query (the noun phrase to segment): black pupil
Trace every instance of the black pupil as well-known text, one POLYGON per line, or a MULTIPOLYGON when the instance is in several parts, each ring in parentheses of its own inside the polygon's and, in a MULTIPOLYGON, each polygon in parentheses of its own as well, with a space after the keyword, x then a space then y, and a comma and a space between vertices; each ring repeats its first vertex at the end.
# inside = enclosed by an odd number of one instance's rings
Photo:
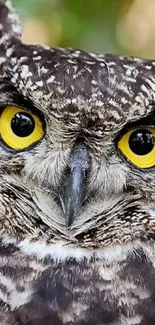
POLYGON ((33 117, 29 114, 25 112, 19 112, 14 115, 11 121, 11 127, 14 134, 20 137, 26 137, 30 135, 33 131, 35 126, 35 123, 33 117))
POLYGON ((131 134, 129 138, 129 144, 130 148, 135 154, 140 155, 145 155, 152 151, 152 150, 154 146, 154 136, 151 131, 150 131, 146 129, 138 129, 131 134))

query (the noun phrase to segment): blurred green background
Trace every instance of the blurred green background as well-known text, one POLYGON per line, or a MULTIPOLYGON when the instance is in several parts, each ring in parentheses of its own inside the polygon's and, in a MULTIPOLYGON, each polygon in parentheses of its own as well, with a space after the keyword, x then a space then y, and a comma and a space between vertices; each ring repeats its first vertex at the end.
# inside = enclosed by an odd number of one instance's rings
POLYGON ((56 46, 80 48, 89 51, 108 53, 114 53, 126 55, 134 55, 149 58, 155 58, 155 0, 13 0, 14 4, 21 16, 23 24, 23 40, 27 43, 39 43, 56 46))

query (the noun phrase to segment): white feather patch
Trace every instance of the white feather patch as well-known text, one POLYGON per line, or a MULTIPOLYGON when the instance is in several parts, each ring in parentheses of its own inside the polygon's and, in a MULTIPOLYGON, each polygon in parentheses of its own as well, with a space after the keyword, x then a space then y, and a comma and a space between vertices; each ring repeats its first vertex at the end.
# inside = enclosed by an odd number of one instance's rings
POLYGON ((44 241, 38 240, 33 242, 29 239, 18 241, 14 239, 8 238, 3 238, 3 244, 5 245, 12 244, 19 248, 23 253, 36 256, 38 260, 43 260, 48 257, 57 261, 61 261, 68 260, 73 258, 77 261, 81 261, 85 258, 89 260, 91 258, 98 258, 101 260, 106 260, 107 262, 120 261, 125 260, 128 254, 134 254, 137 249, 141 247, 145 249, 147 248, 147 244, 139 242, 138 240, 133 243, 112 246, 108 247, 104 247, 103 249, 86 249, 67 244, 65 242, 61 241, 54 244, 48 244, 44 241))

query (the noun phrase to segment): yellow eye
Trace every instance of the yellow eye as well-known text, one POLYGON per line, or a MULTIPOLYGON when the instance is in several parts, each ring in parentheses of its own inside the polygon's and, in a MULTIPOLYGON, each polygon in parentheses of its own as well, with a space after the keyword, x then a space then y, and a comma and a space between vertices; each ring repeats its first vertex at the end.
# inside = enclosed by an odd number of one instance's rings
POLYGON ((14 149, 19 150, 24 149, 24 148, 29 146, 35 142, 40 140, 43 137, 44 133, 43 128, 41 122, 37 116, 30 113, 21 108, 20 108, 13 106, 7 106, 3 111, 0 117, 0 133, 1 137, 6 144, 10 147, 14 149))
POLYGON ((136 166, 140 168, 149 168, 155 166, 155 129, 150 127, 139 127, 141 128, 136 128, 128 131, 127 133, 123 135, 121 139, 119 140, 117 145, 122 154, 132 163, 136 166))

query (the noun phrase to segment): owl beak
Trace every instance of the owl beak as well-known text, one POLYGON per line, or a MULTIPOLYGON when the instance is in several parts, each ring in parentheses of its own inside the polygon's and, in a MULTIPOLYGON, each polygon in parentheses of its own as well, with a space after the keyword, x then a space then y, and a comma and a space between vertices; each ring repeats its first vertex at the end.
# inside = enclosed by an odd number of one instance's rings
POLYGON ((82 205, 84 199, 84 195, 86 190, 86 184, 87 174, 90 168, 91 162, 91 160, 87 147, 80 145, 82 146, 77 146, 72 150, 68 167, 67 174, 65 181, 63 194, 61 198, 61 202, 64 213, 65 214, 67 227, 70 228, 74 221, 82 205))

